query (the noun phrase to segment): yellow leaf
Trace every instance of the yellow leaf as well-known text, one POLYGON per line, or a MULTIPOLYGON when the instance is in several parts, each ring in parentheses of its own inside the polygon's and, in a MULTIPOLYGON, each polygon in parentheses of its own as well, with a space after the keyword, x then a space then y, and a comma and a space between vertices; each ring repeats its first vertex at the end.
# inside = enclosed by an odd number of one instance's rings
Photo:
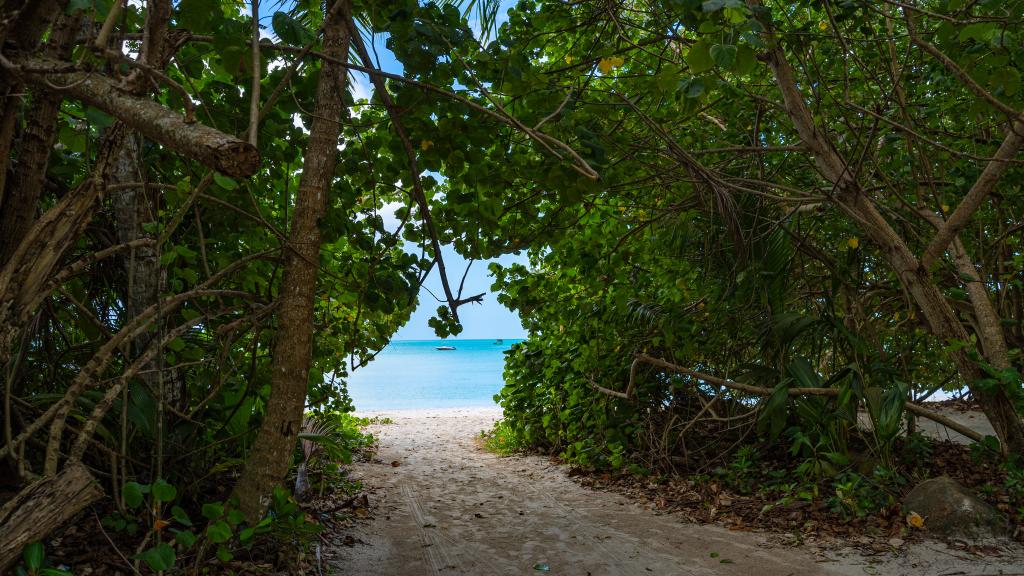
POLYGON ((153 529, 158 532, 170 524, 170 523, 162 519, 157 518, 154 523, 153 529))
POLYGON ((617 56, 610 58, 613 67, 617 68, 622 66, 624 63, 624 58, 617 56))
POLYGON ((566 55, 564 59, 566 63, 571 65, 573 63, 574 59, 571 55, 566 55))
POLYGON ((603 58, 599 61, 598 66, 599 70, 604 74, 608 74, 612 70, 613 66, 612 60, 607 58, 603 58))
POLYGON ((941 207, 942 212, 947 212, 950 210, 950 206, 946 204, 942 204, 941 207))
POLYGON ((430 140, 422 140, 420 144, 421 150, 426 151, 432 146, 433 146, 433 142, 430 140))
POLYGON ((829 26, 827 22, 823 21, 819 23, 819 30, 823 31, 827 30, 829 26))
POLYGON ((925 523, 925 519, 921 515, 916 512, 910 512, 906 518, 907 524, 915 528, 923 528, 925 523))
POLYGON ((851 249, 857 249, 859 246, 859 238, 857 237, 852 237, 848 239, 847 244, 851 249))

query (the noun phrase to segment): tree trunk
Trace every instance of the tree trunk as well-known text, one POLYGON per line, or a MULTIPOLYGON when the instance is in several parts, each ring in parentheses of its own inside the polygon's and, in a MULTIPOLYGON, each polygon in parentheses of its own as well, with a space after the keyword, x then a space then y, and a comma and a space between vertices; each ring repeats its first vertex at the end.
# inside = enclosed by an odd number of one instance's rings
MULTIPOLYGON (((134 249, 123 259, 126 282, 122 296, 124 300, 125 322, 131 322, 145 310, 156 303, 167 281, 159 260, 156 234, 145 231, 145 225, 156 221, 159 197, 153 190, 141 185, 119 189, 110 195, 114 211, 114 223, 119 243, 131 243, 149 238, 153 242, 134 249)), ((145 33, 139 56, 140 61, 163 72, 176 50, 175 40, 167 34, 171 13, 171 0, 149 0, 146 15, 145 33)), ((142 160, 142 137, 138 134, 132 134, 125 139, 111 170, 111 181, 118 184, 143 183, 149 181, 142 160)), ((169 405, 176 405, 180 395, 173 376, 159 372, 160 362, 153 360, 141 369, 140 379, 152 390, 163 390, 162 400, 169 405)), ((151 91, 152 85, 147 76, 137 69, 125 81, 134 95, 143 96, 151 91)), ((156 331, 147 331, 132 339, 131 346, 133 358, 145 353, 157 336, 156 331)), ((166 320, 157 317, 156 324, 161 327, 166 320)))
MULTIPOLYGON (((143 311, 155 304, 162 290, 165 280, 158 256, 155 236, 145 231, 144 225, 155 221, 157 196, 143 186, 119 189, 111 194, 115 226, 119 244, 149 239, 154 241, 133 249, 122 258, 126 281, 122 291, 125 313, 125 322, 130 322, 143 311)), ((138 134, 127 138, 114 164, 111 176, 112 182, 120 184, 146 181, 140 169, 138 134)), ((152 361, 142 369, 140 377, 152 390, 157 390, 160 377, 158 362, 152 361)), ((142 354, 156 337, 156 331, 147 331, 133 338, 131 345, 133 357, 142 354)), ((179 396, 176 385, 165 385, 164 401, 172 405, 176 404, 179 396)), ((163 323, 165 319, 156 319, 158 325, 163 323)), ((173 377, 164 380, 173 382, 173 377)))
MULTIPOLYGON (((278 326, 273 352, 271 392, 262 423, 244 472, 235 488, 242 510, 250 521, 258 520, 266 510, 272 489, 281 483, 290 466, 303 418, 311 362, 313 319, 321 240, 318 222, 325 214, 329 191, 337 159, 345 70, 335 62, 324 59, 319 75, 316 103, 291 225, 283 276, 278 302, 279 307, 278 326)), ((324 52, 338 61, 346 62, 349 43, 345 20, 348 16, 347 0, 340 0, 331 10, 324 31, 324 52)))
POLYGON ((88 470, 82 464, 74 464, 67 467, 59 474, 41 479, 26 487, 0 509, 0 573, 5 573, 19 558, 24 547, 43 538, 52 531, 67 524, 82 509, 103 496, 103 492, 88 470))
MULTIPOLYGON (((48 162, 53 146, 62 97, 58 92, 37 89, 33 92, 32 103, 25 117, 24 129, 18 149, 18 159, 14 177, 3 195, 4 200, 0 205, 0 264, 5 263, 25 236, 35 220, 41 194, 46 177, 48 162)), ((70 56, 75 35, 79 27, 80 18, 77 12, 73 15, 63 15, 58 18, 46 48, 46 54, 59 58, 66 58, 70 56)), ((8 101, 12 112, 17 108, 12 101, 8 101)))

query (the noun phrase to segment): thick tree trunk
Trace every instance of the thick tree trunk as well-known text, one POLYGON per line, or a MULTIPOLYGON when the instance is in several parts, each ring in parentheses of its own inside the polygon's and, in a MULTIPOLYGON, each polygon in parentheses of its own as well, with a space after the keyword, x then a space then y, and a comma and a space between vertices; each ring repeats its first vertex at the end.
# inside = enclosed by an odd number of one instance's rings
POLYGON ((98 73, 76 71, 71 63, 40 57, 24 57, 14 61, 25 81, 42 90, 52 90, 51 85, 67 86, 63 93, 110 114, 150 139, 181 155, 191 158, 230 176, 249 177, 259 168, 259 156, 256 148, 244 141, 197 122, 188 122, 184 116, 151 100, 126 93, 116 82, 98 73))
POLYGON ((103 496, 103 491, 87 469, 82 464, 74 464, 67 467, 59 474, 41 479, 26 487, 0 509, 0 573, 5 573, 20 557, 22 550, 26 545, 40 540, 52 531, 67 524, 80 511, 103 496))
MULTIPOLYGON (((33 92, 32 104, 25 116, 24 127, 17 156, 17 163, 14 175, 0 202, 0 265, 6 262, 31 227, 35 219, 41 194, 46 177, 48 162, 53 146, 62 97, 59 93, 38 89, 33 92)), ((80 20, 77 13, 73 15, 63 15, 58 18, 46 48, 46 55, 62 58, 69 57, 80 20)), ((14 107, 14 101, 5 103, 14 107)))
MULTIPOLYGON (((287 247, 285 267, 279 297, 278 327, 273 351, 271 391, 262 424, 244 472, 235 489, 242 510, 250 521, 258 520, 266 510, 272 489, 281 483, 290 466, 303 418, 312 352, 313 314, 318 273, 321 238, 318 221, 323 217, 337 159, 346 69, 324 58, 318 81, 317 96, 287 247)), ((340 0, 331 11, 324 29, 324 52, 337 61, 346 62, 349 42, 345 21, 348 15, 347 0, 340 0)))

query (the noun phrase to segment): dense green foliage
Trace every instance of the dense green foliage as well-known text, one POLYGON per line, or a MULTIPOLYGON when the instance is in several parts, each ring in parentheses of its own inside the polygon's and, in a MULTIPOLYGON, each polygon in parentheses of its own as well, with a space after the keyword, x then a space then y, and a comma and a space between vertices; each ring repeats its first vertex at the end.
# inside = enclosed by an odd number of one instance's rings
MULTIPOLYGON (((829 179, 787 110, 771 62, 776 50, 789 60, 814 121, 859 183, 860 190, 914 254, 923 252, 935 230, 930 219, 951 217, 1011 128, 1000 105, 1019 111, 1024 103, 1018 84, 1024 59, 1019 33, 1024 7, 1020 2, 923 2, 920 6, 862 2, 745 3, 680 1, 611 7, 603 3, 523 2, 499 35, 518 68, 492 80, 510 106, 547 120, 546 128, 578 143, 601 173, 601 182, 573 191, 554 168, 541 189, 525 186, 506 202, 505 230, 523 226, 516 200, 536 206, 529 233, 538 239, 529 266, 495 267, 501 302, 518 310, 531 335, 506 363, 506 386, 499 397, 515 439, 562 455, 573 464, 641 470, 712 470, 758 437, 791 446, 792 466, 840 480, 866 457, 884 475, 893 469, 905 401, 927 397, 938 389, 1002 390, 1019 415, 1024 412, 1021 214, 1024 210, 1019 155, 961 233, 963 260, 952 254, 932 265, 931 278, 968 332, 969 340, 938 335, 886 254, 895 250, 872 235, 872 225, 829 179), (979 341, 982 327, 972 281, 993 304, 1009 361, 997 366, 979 341), (629 380, 634 354, 645 354, 690 370, 769 389, 771 395, 755 395, 639 362, 629 380), (964 348, 984 379, 964 378, 950 355, 964 348), (791 387, 835 388, 835 396, 786 396, 791 387), (908 28, 953 62, 948 66, 913 43, 908 28), (858 409, 873 422, 873 433, 857 430, 858 409)), ((504 180, 524 177, 513 166, 504 180)))
MULTIPOLYGON (((53 13, 4 4, 3 34, 3 144, 0 267, 0 372, 5 391, 3 453, 14 485, 53 475, 66 463, 81 460, 115 500, 105 525, 143 542, 165 529, 177 535, 139 551, 152 570, 229 555, 271 532, 290 538, 306 529, 294 501, 280 489, 273 495, 274 521, 244 522, 230 502, 230 485, 249 457, 269 399, 281 297, 293 288, 282 281, 304 163, 326 160, 309 152, 325 21, 334 7, 362 31, 343 65, 374 80, 372 98, 355 102, 343 78, 342 141, 325 146, 339 160, 325 200, 306 401, 309 429, 281 431, 296 439, 297 476, 312 489, 343 481, 330 466, 364 442, 350 418, 344 378, 371 359, 409 317, 426 274, 445 271, 439 248, 446 243, 473 260, 526 251, 530 266, 492 267, 502 303, 518 311, 531 336, 509 357, 501 400, 507 418, 491 438, 496 449, 542 448, 580 465, 648 472, 680 470, 721 475, 740 488, 755 483, 759 443, 779 451, 804 480, 831 479, 840 512, 857 514, 893 494, 896 459, 922 449, 920 440, 900 441, 905 405, 941 390, 969 390, 994 423, 1004 455, 1023 447, 1024 304, 1021 140, 1024 2, 985 0, 743 2, 737 0, 521 1, 495 32, 495 2, 311 2, 262 7, 274 37, 253 48, 253 20, 240 0, 129 1, 118 14, 107 1, 49 0, 53 13), (241 158, 208 159, 153 127, 178 123, 245 137, 253 125, 259 161, 247 178, 243 139, 233 143, 241 158), (372 34, 384 35, 402 74, 380 74, 367 47, 372 34), (136 62, 152 24, 169 49, 166 65, 136 62), (135 102, 129 110, 90 98, 90 87, 106 82, 135 102), (869 433, 857 426, 858 410, 872 423, 869 433), (469 15, 486 29, 475 35, 469 15)), ((457 307, 468 302, 452 281, 431 324, 440 336, 461 332, 457 307)), ((43 567, 34 547, 25 558, 29 571, 43 567)))
MULTIPOLYGON (((4 60, 3 94, 28 92, 28 98, 6 97, 3 123, 14 131, 4 155, 6 169, 19 178, 39 180, 41 193, 20 206, 12 197, 13 176, 0 208, 5 223, 23 220, 37 228, 78 218, 61 244, 44 244, 53 234, 21 234, 2 250, 4 318, 4 480, 13 488, 56 473, 66 464, 81 459, 114 501, 104 526, 134 547, 143 542, 140 559, 155 571, 216 557, 223 561, 267 534, 287 543, 308 527, 288 492, 274 492, 270 517, 245 523, 231 500, 231 488, 249 456, 269 398, 280 298, 289 287, 282 280, 304 162, 318 161, 307 152, 321 61, 320 40, 329 6, 307 1, 262 6, 265 39, 259 48, 258 170, 251 178, 231 177, 137 133, 122 138, 125 127, 184 121, 247 137, 253 118, 252 18, 240 1, 129 2, 117 13, 110 3, 73 0, 41 15, 10 5, 10 21, 43 22, 39 38, 5 44, 5 55, 19 63, 37 52, 23 43, 39 42, 45 55, 65 53, 64 68, 119 82, 126 95, 159 103, 164 111, 144 119, 84 104, 79 94, 58 92, 50 136, 32 133, 47 128, 45 106, 59 81, 35 80, 36 69, 4 60), (159 37, 173 55, 163 73, 115 55, 124 50, 136 57, 161 9, 169 16, 159 37), (53 267, 16 258, 37 248, 52 256, 53 267), (64 210, 61 201, 95 195, 87 211, 64 210), (107 51, 93 47, 104 22, 110 23, 107 51), (88 30, 84 37, 61 41, 63 28, 88 30), (33 136, 44 141, 41 155, 28 145, 33 136), (26 276, 42 278, 37 290, 26 288, 26 276)), ((457 197, 439 176, 469 184, 511 153, 489 151, 497 135, 516 132, 508 115, 491 112, 468 71, 452 63, 450 53, 482 53, 466 19, 475 14, 493 18, 494 2, 469 3, 473 9, 403 1, 344 3, 366 40, 382 31, 405 73, 383 82, 371 101, 355 100, 345 78, 337 78, 345 107, 341 141, 326 150, 340 155, 319 228, 323 239, 320 254, 306 404, 311 414, 297 437, 297 474, 314 495, 345 484, 335 466, 367 441, 345 412, 352 410, 344 379, 374 356, 409 317, 424 277, 441 266, 439 245, 453 242, 478 256, 498 251, 468 243, 498 218, 491 205, 457 197)), ((441 334, 460 332, 456 304, 461 288, 433 322, 441 334)), ((373 68, 352 41, 350 65, 364 72, 373 68)))

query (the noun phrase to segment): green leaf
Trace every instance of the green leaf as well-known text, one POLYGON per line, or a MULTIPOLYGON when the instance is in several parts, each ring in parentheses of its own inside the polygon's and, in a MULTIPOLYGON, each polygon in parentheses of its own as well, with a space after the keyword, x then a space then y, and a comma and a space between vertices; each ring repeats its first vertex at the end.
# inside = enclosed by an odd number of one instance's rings
POLYGON ((41 542, 33 542, 24 548, 23 553, 23 558, 26 568, 31 572, 39 570, 42 566, 45 553, 44 546, 41 542))
POLYGON ((193 524, 184 509, 179 506, 175 506, 171 508, 171 514, 174 519, 181 524, 185 526, 192 526, 193 524))
POLYGON ((212 24, 215 19, 219 20, 223 18, 219 0, 182 0, 178 3, 177 17, 178 25, 195 33, 214 32, 212 24))
POLYGON ((711 69, 715 65, 710 54, 708 45, 702 41, 692 45, 686 57, 686 61, 690 68, 690 71, 694 74, 699 74, 711 69))
POLYGON ((698 98, 705 93, 705 85, 702 79, 698 78, 693 78, 688 81, 686 87, 686 98, 698 98))
POLYGON ((66 8, 65 13, 72 14, 77 11, 81 11, 91 9, 93 6, 93 0, 70 0, 66 8))
POLYGON ((710 49, 709 54, 716 64, 723 68, 731 69, 736 61, 738 49, 733 45, 714 44, 710 49))
POLYGON ((177 492, 175 487, 171 485, 162 479, 157 479, 152 486, 152 495, 157 502, 171 502, 175 497, 177 492))
POLYGON ((980 23, 976 23, 965 26, 959 33, 959 40, 962 42, 971 39, 981 42, 986 42, 997 30, 996 24, 991 22, 984 22, 980 23))
POLYGON ((746 76, 753 72, 756 66, 756 54, 753 48, 747 45, 742 45, 738 47, 735 64, 731 70, 740 76, 746 76))
POLYGON ((232 534, 232 527, 224 520, 218 520, 208 526, 206 533, 212 543, 223 543, 230 539, 232 534))
POLYGON ((214 180, 217 185, 226 190, 232 190, 237 189, 238 185, 237 181, 232 178, 223 175, 218 172, 214 172, 214 180))
POLYGON ((240 510, 236 509, 230 509, 227 514, 227 520, 230 525, 235 526, 239 525, 245 521, 245 516, 240 510))
POLYGON ((101 110, 93 107, 87 107, 85 110, 85 116, 92 126, 98 128, 105 128, 111 126, 114 122, 114 118, 101 110))
POLYGON ((286 13, 278 11, 272 16, 272 26, 275 33, 282 42, 289 44, 299 46, 303 46, 309 43, 313 38, 313 34, 298 20, 286 13))
POLYGON ((209 520, 215 520, 221 517, 224 511, 224 506, 220 503, 207 503, 202 505, 202 515, 209 520))
POLYGON ((723 8, 738 8, 743 6, 743 2, 740 0, 706 0, 703 4, 702 8, 704 12, 709 13, 717 11, 723 8))
POLYGON ((787 367, 788 372, 796 381, 798 387, 815 388, 821 386, 821 378, 806 359, 801 357, 790 363, 787 367))
POLYGON ((142 504, 145 494, 150 493, 150 486, 131 481, 124 484, 122 490, 122 497, 126 505, 130 508, 135 508, 142 504))
POLYGON ((171 570, 174 566, 176 557, 175 550, 167 543, 160 543, 136 556, 135 558, 142 560, 155 572, 171 570))
POLYGON ((1007 96, 1014 96, 1019 92, 1021 83, 1021 75, 1017 69, 1009 66, 1001 69, 1000 82, 1003 94, 1007 96))
POLYGON ((178 337, 168 342, 167 347, 175 352, 179 352, 185 348, 186 342, 182 338, 178 337))
POLYGON ((217 558, 223 562, 228 562, 234 558, 233 554, 227 547, 223 546, 218 546, 216 553, 217 558))
POLYGON ((186 550, 192 547, 198 538, 196 534, 188 530, 174 530, 175 538, 176 543, 180 546, 182 550, 186 550))

